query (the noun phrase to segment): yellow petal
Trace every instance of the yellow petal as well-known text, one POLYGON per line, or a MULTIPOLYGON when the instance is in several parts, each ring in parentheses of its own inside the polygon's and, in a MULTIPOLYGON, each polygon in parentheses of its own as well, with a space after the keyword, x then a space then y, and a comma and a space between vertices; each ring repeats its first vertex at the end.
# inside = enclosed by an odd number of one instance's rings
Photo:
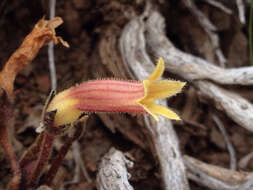
POLYGON ((157 121, 159 121, 159 119, 156 114, 151 111, 150 108, 154 103, 155 106, 154 101, 153 99, 142 99, 136 102, 141 105, 146 111, 147 112, 157 121))
POLYGON ((48 112, 51 111, 57 110, 57 114, 55 115, 54 122, 55 125, 58 126, 66 124, 71 123, 76 120, 77 120, 79 116, 84 112, 79 110, 74 106, 78 103, 78 100, 72 98, 68 95, 69 91, 70 90, 66 90, 56 95, 53 99, 49 105, 47 109, 48 112))
POLYGON ((164 80, 160 80, 162 81, 151 82, 153 83, 145 82, 144 83, 144 88, 147 88, 147 92, 146 97, 148 98, 152 98, 157 99, 169 97, 176 94, 180 92, 185 84, 187 83, 183 82, 177 81, 164 80))
POLYGON ((159 58, 157 65, 155 69, 151 75, 150 75, 148 79, 151 81, 154 81, 161 77, 162 73, 163 75, 164 69, 164 60, 161 58, 159 58))
POLYGON ((165 107, 158 105, 155 104, 155 100, 157 99, 169 97, 176 94, 180 92, 185 84, 185 82, 175 81, 166 80, 156 81, 162 74, 164 70, 164 62, 162 58, 160 58, 156 67, 154 71, 149 77, 149 78, 143 81, 144 91, 145 95, 140 99, 139 98, 136 102, 140 105, 151 115, 152 115, 155 120, 159 121, 159 119, 157 115, 161 115, 170 119, 180 120, 180 117, 175 113, 171 110, 165 107))
POLYGON ((180 118, 176 113, 169 109, 163 106, 155 104, 153 104, 148 107, 148 108, 150 111, 151 112, 154 114, 158 114, 163 116, 169 118, 169 119, 180 120, 180 118))

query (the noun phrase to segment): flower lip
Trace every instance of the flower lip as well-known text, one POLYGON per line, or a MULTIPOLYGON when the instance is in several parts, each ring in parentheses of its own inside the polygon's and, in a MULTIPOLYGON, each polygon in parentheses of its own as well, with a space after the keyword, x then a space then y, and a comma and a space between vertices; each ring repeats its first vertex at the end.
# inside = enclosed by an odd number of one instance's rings
POLYGON ((144 80, 143 83, 145 91, 145 95, 141 99, 137 100, 137 103, 143 107, 149 114, 153 116, 155 120, 159 121, 159 119, 157 115, 161 115, 170 119, 179 120, 180 120, 180 118, 176 113, 169 109, 163 106, 155 104, 155 100, 172 96, 180 92, 186 83, 184 82, 168 80, 162 80, 158 81, 156 80, 160 78, 164 71, 164 62, 162 58, 160 58, 156 67, 152 74, 147 78, 149 79, 144 80))
POLYGON ((74 122, 83 112, 125 112, 137 114, 138 113, 148 113, 158 121, 159 120, 158 115, 161 115, 171 119, 180 120, 179 116, 171 110, 160 105, 155 104, 155 100, 172 96, 180 92, 185 84, 184 82, 167 80, 158 80, 164 72, 164 64, 163 59, 160 58, 156 67, 152 74, 146 80, 140 81, 127 81, 110 79, 89 81, 66 90, 56 95, 50 103, 48 107, 47 111, 57 110, 54 124, 58 126, 74 122))

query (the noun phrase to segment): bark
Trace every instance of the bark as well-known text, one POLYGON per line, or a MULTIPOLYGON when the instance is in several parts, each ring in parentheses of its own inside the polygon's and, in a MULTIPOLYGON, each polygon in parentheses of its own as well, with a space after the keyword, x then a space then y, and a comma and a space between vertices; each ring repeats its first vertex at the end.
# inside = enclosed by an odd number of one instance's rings
POLYGON ((103 157, 98 170, 96 182, 98 190, 134 190, 133 188, 128 181, 129 176, 131 175, 127 172, 127 168, 132 167, 133 167, 133 163, 126 158, 125 157, 123 153, 119 151, 114 148, 111 148, 109 152, 103 157))

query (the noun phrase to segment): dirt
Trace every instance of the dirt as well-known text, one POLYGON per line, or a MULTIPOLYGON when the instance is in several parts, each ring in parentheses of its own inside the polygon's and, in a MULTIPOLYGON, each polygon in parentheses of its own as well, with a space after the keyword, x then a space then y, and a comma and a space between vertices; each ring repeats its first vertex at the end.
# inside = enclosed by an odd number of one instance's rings
MULTIPOLYGON (((55 46, 55 58, 59 91, 86 80, 93 79, 94 73, 98 72, 94 67, 94 59, 100 40, 104 34, 105 29, 114 24, 122 28, 129 20, 127 15, 133 12, 138 15, 144 10, 144 0, 131 1, 125 0, 96 0, 92 1, 84 0, 74 0, 72 1, 57 1, 56 10, 56 15, 63 18, 64 24, 56 30, 59 35, 70 44, 70 48, 55 46)), ((229 157, 224 139, 210 117, 211 113, 216 112, 222 121, 236 150, 238 160, 252 151, 253 140, 252 134, 233 122, 223 113, 215 110, 214 106, 198 94, 197 90, 189 84, 183 93, 167 101, 171 107, 175 109, 185 118, 185 122, 174 122, 175 129, 178 135, 182 154, 190 155, 200 160, 220 166, 229 168, 229 157)), ((81 149, 81 155, 88 172, 92 179, 93 183, 88 183, 83 175, 77 183, 64 186, 69 190, 88 189, 95 189, 95 178, 98 164, 102 156, 113 146, 131 155, 134 159, 134 168, 130 170, 131 175, 130 182, 136 190, 162 189, 159 165, 150 152, 135 144, 118 131, 114 133, 103 124, 99 117, 93 114, 88 122, 86 132, 79 141, 81 149)), ((33 142, 37 134, 34 130, 39 124, 43 106, 51 88, 48 64, 47 46, 40 50, 38 55, 27 68, 18 75, 15 82, 15 102, 14 106, 15 130, 15 137, 22 146, 15 146, 18 157, 33 142)), ((196 19, 180 1, 160 1, 156 0, 154 8, 160 11, 166 18, 167 37, 171 39, 175 46, 186 52, 202 57, 218 64, 210 41, 196 19)), ((1 68, 13 52, 19 45, 35 24, 44 15, 48 15, 48 1, 15 1, 11 3, 3 0, 0 4, 0 38, 1 42, 0 51, 0 58, 1 68)), ((249 66, 247 26, 241 26, 236 15, 229 15, 198 0, 198 8, 204 12, 217 27, 222 50, 228 60, 227 67, 249 66)), ((65 183, 72 180, 75 174, 73 157, 70 151, 63 163, 58 175, 60 180, 55 183, 54 188, 58 189, 65 183)), ((4 189, 11 177, 10 168, 1 148, 0 149, 0 188, 4 189)), ((252 91, 243 88, 242 95, 252 100, 252 91)), ((191 189, 201 190, 206 189, 190 181, 191 189)), ((243 170, 250 171, 253 167, 253 158, 243 170)), ((63 143, 60 139, 54 150, 63 143)), ((241 88, 233 87, 237 93, 241 88)), ((169 72, 167 76, 173 76, 169 72)))

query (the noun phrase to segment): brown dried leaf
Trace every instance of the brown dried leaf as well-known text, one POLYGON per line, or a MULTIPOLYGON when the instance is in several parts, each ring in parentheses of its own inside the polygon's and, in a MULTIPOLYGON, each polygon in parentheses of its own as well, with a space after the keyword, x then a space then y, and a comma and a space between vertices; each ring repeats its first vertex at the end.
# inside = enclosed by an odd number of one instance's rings
POLYGON ((16 75, 23 69, 24 69, 27 64, 33 60, 42 46, 48 44, 52 39, 55 44, 59 42, 63 44, 64 46, 69 47, 68 43, 64 41, 61 37, 56 36, 55 29, 57 27, 63 23, 63 21, 60 17, 56 17, 50 20, 45 20, 44 18, 40 19, 33 29, 30 34, 28 34, 19 48, 14 52, 5 65, 3 69, 0 74, 0 88, 5 89, 9 98, 11 98, 13 91, 13 85, 16 75))

